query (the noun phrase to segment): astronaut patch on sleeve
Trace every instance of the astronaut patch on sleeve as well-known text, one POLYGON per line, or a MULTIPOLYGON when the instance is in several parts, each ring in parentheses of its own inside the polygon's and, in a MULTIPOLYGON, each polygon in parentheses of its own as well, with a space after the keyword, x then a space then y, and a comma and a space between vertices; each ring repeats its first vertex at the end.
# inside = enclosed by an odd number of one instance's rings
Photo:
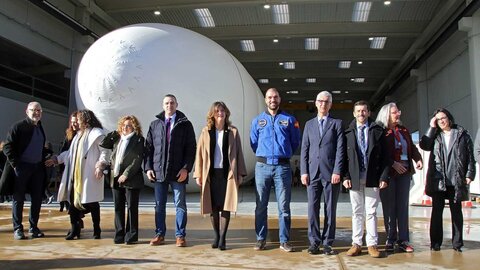
POLYGON ((265 127, 267 123, 266 119, 259 119, 258 122, 258 126, 263 128, 264 127, 265 127))

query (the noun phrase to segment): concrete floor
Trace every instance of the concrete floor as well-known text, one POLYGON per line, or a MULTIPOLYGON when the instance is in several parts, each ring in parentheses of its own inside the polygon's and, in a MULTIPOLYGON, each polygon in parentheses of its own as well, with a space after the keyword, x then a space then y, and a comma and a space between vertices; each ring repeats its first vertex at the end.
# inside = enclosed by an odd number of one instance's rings
MULTIPOLYGON (((113 210, 109 195, 102 204, 102 240, 92 240, 93 232, 89 215, 84 219, 85 227, 80 240, 66 241, 64 237, 69 227, 68 214, 58 211, 58 204, 43 205, 39 226, 47 236, 41 239, 13 240, 11 220, 11 208, 8 203, 0 204, 0 269, 182 269, 367 269, 458 269, 478 269, 480 242, 480 208, 464 209, 465 223, 464 227, 465 245, 463 253, 456 253, 451 249, 450 226, 448 207, 444 219, 445 237, 441 252, 430 252, 428 230, 430 208, 416 207, 410 209, 411 215, 410 221, 411 241, 415 248, 415 253, 408 254, 397 251, 378 259, 372 258, 366 254, 366 248, 361 256, 349 257, 344 254, 351 244, 351 223, 348 196, 344 194, 340 197, 335 248, 340 254, 336 256, 312 255, 307 254, 308 245, 305 213, 306 205, 302 189, 294 190, 292 208, 293 215, 291 237, 296 252, 286 253, 278 249, 278 232, 275 203, 270 207, 269 236, 266 251, 253 251, 255 240, 253 213, 255 202, 252 198, 252 191, 247 188, 239 206, 239 212, 232 218, 227 238, 227 251, 220 251, 210 247, 212 232, 209 218, 198 214, 198 194, 188 194, 188 203, 189 211, 187 233, 188 248, 175 248, 175 239, 171 229, 174 225, 173 206, 169 203, 168 208, 166 245, 152 247, 147 244, 153 235, 154 216, 151 192, 147 190, 142 196, 142 202, 140 212, 140 242, 135 245, 113 245, 113 210)), ((381 244, 385 242, 384 226, 379 226, 381 244)), ((24 226, 28 228, 28 209, 25 210, 24 226)), ((381 217, 378 224, 383 224, 381 217)))

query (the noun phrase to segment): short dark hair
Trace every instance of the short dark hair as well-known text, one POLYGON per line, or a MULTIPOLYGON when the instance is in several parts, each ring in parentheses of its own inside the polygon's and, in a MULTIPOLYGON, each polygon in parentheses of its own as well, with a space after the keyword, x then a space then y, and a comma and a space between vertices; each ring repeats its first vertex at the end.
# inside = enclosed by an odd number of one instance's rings
POLYGON ((370 111, 370 107, 368 102, 364 100, 360 100, 356 102, 355 102, 353 107, 355 108, 357 106, 367 106, 367 110, 370 111))
POLYGON ((173 98, 175 101, 175 103, 178 103, 177 98, 172 94, 166 94, 164 97, 164 99, 168 97, 171 98, 173 98))

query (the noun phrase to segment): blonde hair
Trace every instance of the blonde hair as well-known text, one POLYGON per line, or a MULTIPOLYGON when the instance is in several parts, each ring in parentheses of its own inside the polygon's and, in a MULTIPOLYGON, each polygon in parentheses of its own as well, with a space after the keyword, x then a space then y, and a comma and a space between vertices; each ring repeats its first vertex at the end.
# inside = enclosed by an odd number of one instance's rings
POLYGON ((129 120, 132 122, 133 130, 134 128, 134 133, 139 136, 143 136, 142 131, 141 125, 137 118, 133 115, 127 115, 120 118, 117 124, 117 132, 122 135, 122 131, 121 130, 123 125, 125 121, 129 120))
POLYGON ((220 101, 215 101, 211 106, 207 114, 207 125, 209 129, 212 129, 215 125, 215 116, 216 110, 220 107, 222 107, 225 111, 225 125, 230 127, 231 123, 229 119, 230 115, 230 111, 224 102, 220 101))

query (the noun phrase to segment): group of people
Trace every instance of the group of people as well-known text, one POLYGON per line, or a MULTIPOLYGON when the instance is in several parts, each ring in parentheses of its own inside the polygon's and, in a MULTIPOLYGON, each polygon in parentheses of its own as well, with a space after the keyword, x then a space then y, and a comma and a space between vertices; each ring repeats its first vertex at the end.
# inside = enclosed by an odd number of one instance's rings
MULTIPOLYGON (((30 223, 29 232, 34 239, 45 235, 37 226, 45 180, 45 166, 64 165, 57 201, 68 202, 71 227, 65 238, 71 240, 80 238, 84 215, 91 212, 94 239, 101 239, 100 216, 100 202, 104 197, 104 180, 112 189, 115 212, 114 244, 132 244, 138 241, 138 210, 140 191, 143 186, 143 172, 154 185, 155 201, 155 233, 149 244, 153 246, 165 244, 167 193, 171 186, 176 211, 175 224, 176 247, 185 247, 187 218, 186 187, 190 171, 201 190, 201 214, 209 214, 214 233, 212 248, 226 250, 226 238, 231 212, 237 210, 238 189, 247 173, 239 132, 230 121, 230 111, 224 102, 213 102, 207 114, 207 122, 197 142, 192 124, 182 111, 177 110, 178 103, 175 95, 167 94, 162 101, 163 110, 150 125, 145 139, 139 120, 134 115, 120 117, 116 130, 106 134, 100 122, 91 110, 80 110, 72 114, 61 153, 46 160, 44 145, 46 137, 41 124, 42 108, 38 102, 29 103, 26 112, 27 118, 15 124, 8 134, 4 149, 7 160, 0 183, 0 194, 13 194, 12 214, 15 239, 26 239, 22 223, 23 204, 26 191, 31 194, 30 223)), ((255 174, 256 209, 255 214, 256 250, 266 249, 268 230, 267 210, 270 192, 273 186, 278 206, 279 234, 280 249, 287 252, 295 250, 290 242, 292 170, 290 160, 297 148, 301 147, 300 166, 300 178, 307 191, 309 255, 322 253, 329 255, 337 254, 332 246, 335 239, 337 202, 342 184, 349 191, 352 208, 352 246, 345 254, 352 256, 361 255, 364 231, 369 256, 382 257, 378 247, 377 208, 382 201, 384 222, 387 237, 385 251, 393 251, 396 244, 403 252, 414 252, 409 237, 408 211, 410 183, 415 170, 423 167, 422 158, 409 132, 400 122, 401 112, 395 103, 386 104, 381 108, 375 121, 370 116, 371 112, 367 101, 357 101, 353 107, 353 120, 345 131, 341 120, 331 117, 332 96, 328 91, 319 92, 315 101, 317 116, 306 122, 302 138, 298 121, 280 108, 281 98, 277 89, 269 88, 265 95, 266 110, 252 120, 250 132, 250 145, 256 157, 255 174), (324 224, 320 232, 320 202, 322 194, 324 198, 324 224)), ((434 112, 428 132, 421 138, 420 147, 431 152, 428 164, 426 193, 433 198, 433 205, 430 232, 431 250, 440 250, 443 238, 442 215, 445 199, 449 200, 453 226, 452 246, 457 252, 461 252, 463 219, 460 202, 468 197, 468 184, 475 178, 475 165, 473 143, 466 130, 455 124, 453 117, 445 108, 434 112)))

